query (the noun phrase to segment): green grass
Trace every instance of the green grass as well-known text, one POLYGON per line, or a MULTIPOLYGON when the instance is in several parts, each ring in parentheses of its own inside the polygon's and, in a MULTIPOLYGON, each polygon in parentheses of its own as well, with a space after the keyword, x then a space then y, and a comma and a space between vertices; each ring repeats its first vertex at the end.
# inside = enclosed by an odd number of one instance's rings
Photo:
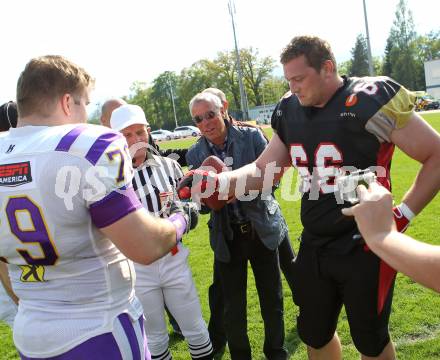
MULTIPOLYGON (((399 274, 397 280, 390 324, 390 331, 396 346, 398 358, 406 360, 427 360, 440 358, 440 296, 432 291, 418 285, 408 278, 399 274)), ((208 288, 211 282, 213 254, 210 248, 206 223, 209 217, 205 214, 201 219, 199 226, 185 238, 184 242, 191 250, 190 262, 195 282, 199 292, 204 318, 209 320, 209 310, 207 300, 208 288)), ((440 197, 436 197, 414 221, 407 233, 421 240, 434 244, 440 244, 438 217, 440 213, 440 197)), ((253 359, 263 359, 262 350, 264 333, 252 271, 249 269, 248 302, 248 330, 253 352, 253 359)), ((298 312, 292 301, 290 291, 286 283, 283 282, 284 290, 286 345, 292 359, 306 359, 306 349, 297 336, 295 321, 298 312)), ((418 163, 409 159, 397 149, 392 168, 393 187, 396 201, 399 201, 411 183, 419 167, 418 163)), ((302 230, 299 220, 299 201, 290 202, 284 201, 278 196, 279 200, 288 223, 293 246, 297 251, 298 245, 297 238, 302 230)), ((345 313, 341 313, 338 330, 343 346, 344 359, 359 359, 358 354, 351 341, 345 313)), ((12 341, 11 333, 7 326, 0 324, 0 359, 18 359, 12 341)), ((177 360, 190 359, 186 344, 182 339, 171 336, 170 341, 173 358, 177 360)), ((162 148, 171 148, 186 147, 194 142, 195 138, 191 138, 159 143, 162 148)), ((440 113, 428 113, 428 120, 433 127, 440 131, 440 113)), ((230 359, 227 349, 221 359, 230 359)), ((268 136, 272 134, 271 129, 266 129, 268 136)))
POLYGON ((164 150, 169 149, 173 149, 188 148, 197 141, 198 137, 188 137, 184 138, 167 141, 158 142, 159 147, 164 150))

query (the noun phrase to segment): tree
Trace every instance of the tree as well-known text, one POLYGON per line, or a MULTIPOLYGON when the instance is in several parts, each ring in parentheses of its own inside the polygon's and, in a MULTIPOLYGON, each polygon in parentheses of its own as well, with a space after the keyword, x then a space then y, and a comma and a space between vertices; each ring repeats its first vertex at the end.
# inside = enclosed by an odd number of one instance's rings
POLYGON ((258 51, 251 47, 248 49, 240 49, 240 56, 244 80, 248 89, 248 99, 252 104, 257 106, 262 104, 263 102, 261 91, 261 84, 270 77, 275 65, 275 60, 270 57, 258 58, 258 51))
POLYGON ((149 89, 146 83, 144 82, 136 81, 130 86, 130 91, 133 95, 127 96, 129 97, 123 97, 124 100, 131 104, 134 104, 139 106, 143 108, 144 111, 146 111, 149 105, 148 96, 148 89, 149 89))
POLYGON ((141 107, 144 111, 147 119, 149 123, 153 128, 162 126, 158 121, 153 103, 151 99, 152 88, 148 86, 146 82, 135 81, 130 88, 131 95, 122 98, 128 103, 137 105, 141 107))
POLYGON ((173 93, 175 96, 179 80, 174 72, 166 71, 155 78, 148 99, 152 104, 155 115, 155 125, 161 128, 174 129, 175 125, 171 94, 171 89, 173 89, 173 93))
POLYGON ((352 60, 349 60, 342 62, 337 65, 338 71, 339 74, 344 75, 349 75, 350 73, 351 66, 352 60))
POLYGON ((383 61, 381 57, 380 56, 377 56, 373 57, 373 64, 374 74, 378 75, 376 76, 382 75, 383 61))
POLYGON ((416 89, 424 89, 426 85, 424 67, 424 63, 427 61, 440 58, 440 31, 435 32, 433 31, 425 35, 419 36, 414 40, 414 44, 416 61, 416 89))
POLYGON ((285 79, 281 77, 276 77, 272 76, 266 80, 262 84, 260 89, 263 99, 263 104, 270 104, 277 103, 282 97, 289 89, 289 86, 285 79))
POLYGON ((191 67, 183 69, 180 74, 180 79, 179 96, 182 100, 188 104, 191 98, 197 93, 208 87, 212 87, 216 82, 217 74, 212 71, 214 65, 211 60, 203 59, 191 65, 191 67))
POLYGON ((394 42, 390 52, 390 59, 392 62, 392 67, 391 76, 396 80, 409 89, 416 89, 420 86, 417 74, 416 53, 415 45, 416 33, 411 11, 407 7, 406 0, 400 0, 395 13, 395 17, 391 31, 392 39, 394 42))
POLYGON ((98 124, 99 126, 100 122, 101 110, 102 104, 98 102, 99 103, 95 104, 95 107, 93 111, 88 117, 88 123, 94 124, 98 124))
MULTIPOLYGON (((238 115, 240 111, 240 94, 238 82, 235 52, 229 51, 225 52, 219 52, 214 60, 203 59, 182 70, 179 75, 172 72, 164 72, 154 79, 151 85, 141 82, 134 82, 130 90, 131 94, 126 98, 127 102, 139 105, 143 108, 151 125, 156 128, 174 128, 175 124, 170 90, 173 89, 176 112, 179 125, 183 125, 191 123, 188 105, 193 96, 207 87, 217 87, 223 91, 230 103, 230 110, 238 115)), ((272 75, 275 61, 269 57, 259 58, 257 49, 240 49, 243 72, 244 83, 251 105, 277 102, 288 89, 288 84, 282 79, 272 75)))
POLYGON ((384 53, 384 59, 382 67, 382 74, 390 77, 392 74, 393 67, 392 66, 394 59, 392 59, 393 53, 393 49, 394 45, 392 44, 396 41, 394 41, 394 32, 390 32, 390 34, 388 38, 387 39, 386 45, 384 53))
POLYGON ((440 31, 432 31, 425 35, 420 36, 419 35, 415 41, 415 45, 417 57, 421 62, 427 61, 440 58, 440 31))
POLYGON ((213 69, 218 75, 218 80, 219 88, 224 91, 229 100, 230 104, 232 105, 232 109, 240 109, 240 93, 236 68, 236 60, 234 52, 219 52, 216 59, 213 61, 214 65, 213 69))
POLYGON ((361 34, 359 34, 356 39, 355 45, 351 52, 352 54, 351 65, 349 69, 349 76, 364 76, 369 75, 368 51, 365 37, 361 34))

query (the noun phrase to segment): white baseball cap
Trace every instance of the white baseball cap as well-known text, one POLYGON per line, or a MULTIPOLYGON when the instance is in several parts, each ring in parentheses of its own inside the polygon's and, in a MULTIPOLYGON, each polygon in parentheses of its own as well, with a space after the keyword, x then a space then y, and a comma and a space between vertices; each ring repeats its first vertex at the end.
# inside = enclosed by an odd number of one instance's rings
POLYGON ((129 104, 125 104, 114 110, 111 115, 110 122, 110 127, 116 131, 120 131, 130 126, 135 124, 139 124, 149 126, 147 121, 143 110, 140 106, 136 105, 129 104))

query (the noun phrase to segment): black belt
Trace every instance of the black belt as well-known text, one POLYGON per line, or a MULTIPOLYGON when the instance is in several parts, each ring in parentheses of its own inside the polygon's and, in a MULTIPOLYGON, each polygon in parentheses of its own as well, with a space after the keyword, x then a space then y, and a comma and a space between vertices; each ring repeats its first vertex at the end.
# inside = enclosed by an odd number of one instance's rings
POLYGON ((252 226, 251 222, 247 222, 243 223, 231 224, 231 226, 234 232, 241 234, 246 234, 251 232, 252 230, 252 226))

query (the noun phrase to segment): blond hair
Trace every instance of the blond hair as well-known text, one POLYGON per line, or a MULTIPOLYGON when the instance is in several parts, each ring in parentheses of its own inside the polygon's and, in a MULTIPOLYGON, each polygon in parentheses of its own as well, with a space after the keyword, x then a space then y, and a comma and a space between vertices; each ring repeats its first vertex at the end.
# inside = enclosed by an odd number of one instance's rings
POLYGON ((55 55, 49 55, 31 59, 26 65, 19 78, 17 84, 17 107, 19 116, 24 117, 33 114, 37 114, 43 117, 49 116, 58 100, 65 94, 80 95, 89 87, 93 86, 94 80, 85 70, 61 56, 55 55))

